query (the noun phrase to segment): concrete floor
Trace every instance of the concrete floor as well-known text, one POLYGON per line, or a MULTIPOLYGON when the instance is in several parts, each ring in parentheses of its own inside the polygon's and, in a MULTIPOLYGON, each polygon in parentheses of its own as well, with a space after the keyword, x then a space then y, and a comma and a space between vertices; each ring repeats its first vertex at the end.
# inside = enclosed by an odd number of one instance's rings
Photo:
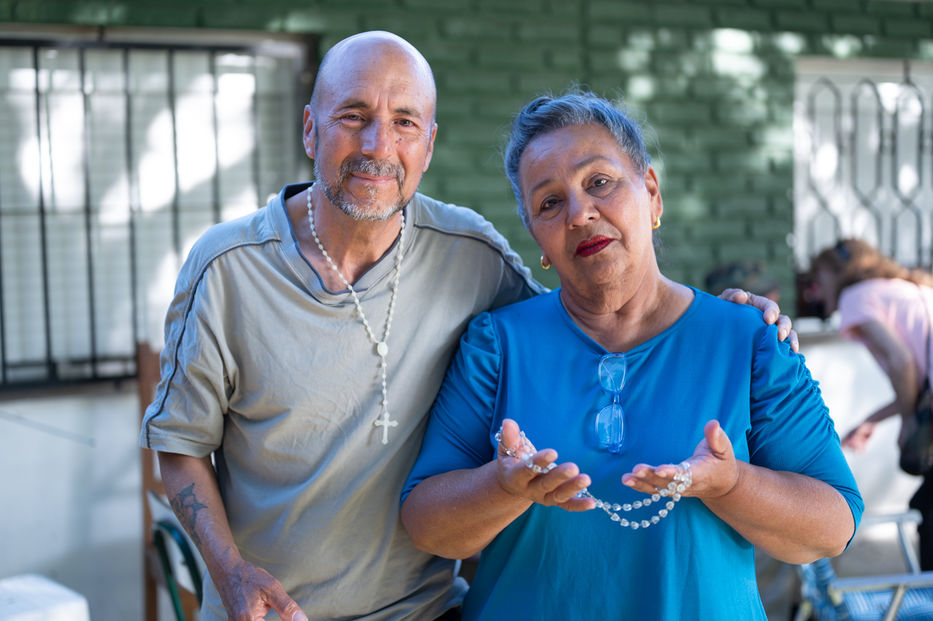
MULTIPOLYGON (((86 596, 93 621, 124 621, 142 618, 140 451, 137 447, 139 417, 135 382, 15 396, 0 396, 0 454, 4 471, 0 483, 0 498, 6 505, 0 514, 0 578, 26 573, 40 573, 86 596)), ((841 435, 891 395, 890 387, 863 347, 833 339, 803 339, 802 347, 813 376, 820 381, 823 393, 841 435)), ((866 453, 848 456, 870 513, 901 511, 920 480, 897 472, 895 444, 897 422, 884 423, 866 453)), ((837 565, 841 575, 900 571, 893 531, 881 529, 862 533, 837 565)), ((768 578, 761 588, 772 621, 787 620, 795 588, 792 568, 761 558, 761 573, 768 578)))

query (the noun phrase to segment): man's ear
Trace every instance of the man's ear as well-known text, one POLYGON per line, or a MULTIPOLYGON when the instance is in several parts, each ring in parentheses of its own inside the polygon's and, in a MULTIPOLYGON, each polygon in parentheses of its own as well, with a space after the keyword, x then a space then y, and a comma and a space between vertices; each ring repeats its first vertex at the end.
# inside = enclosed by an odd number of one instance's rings
POLYGON ((427 172, 428 169, 433 156, 434 147, 438 126, 436 122, 432 126, 431 134, 429 140, 427 155, 425 161, 422 172, 427 172))

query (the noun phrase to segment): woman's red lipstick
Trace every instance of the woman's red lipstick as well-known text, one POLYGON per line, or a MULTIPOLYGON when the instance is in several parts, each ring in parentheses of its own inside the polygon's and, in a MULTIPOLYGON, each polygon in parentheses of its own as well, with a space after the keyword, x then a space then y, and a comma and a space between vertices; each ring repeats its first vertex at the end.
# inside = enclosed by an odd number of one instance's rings
POLYGON ((598 236, 585 240, 579 244, 576 249, 576 255, 585 257, 598 253, 610 243, 611 243, 612 239, 600 236, 598 236))

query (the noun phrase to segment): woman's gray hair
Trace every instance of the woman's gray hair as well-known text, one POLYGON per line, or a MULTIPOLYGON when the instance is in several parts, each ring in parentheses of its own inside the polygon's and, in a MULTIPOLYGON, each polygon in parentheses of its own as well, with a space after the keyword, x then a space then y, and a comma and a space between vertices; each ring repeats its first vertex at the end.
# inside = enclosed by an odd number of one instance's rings
POLYGON ((529 228, 528 216, 522 199, 519 176, 519 166, 522 155, 532 140, 541 135, 567 127, 590 124, 603 125, 613 136, 622 150, 631 160, 639 174, 645 174, 651 162, 644 143, 641 127, 615 104, 588 91, 575 90, 557 97, 545 96, 539 97, 527 104, 513 120, 509 141, 504 153, 505 171, 517 201, 518 213, 525 227, 529 228))

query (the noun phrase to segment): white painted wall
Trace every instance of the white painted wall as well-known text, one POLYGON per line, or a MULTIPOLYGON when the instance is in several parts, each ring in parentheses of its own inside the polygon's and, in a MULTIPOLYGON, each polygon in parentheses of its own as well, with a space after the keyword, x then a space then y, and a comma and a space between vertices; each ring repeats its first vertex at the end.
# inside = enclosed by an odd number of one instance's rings
POLYGON ((139 453, 136 445, 138 414, 135 384, 126 382, 121 389, 110 386, 58 394, 32 395, 0 400, 0 454, 4 468, 0 483, 0 498, 5 505, 0 513, 0 578, 26 573, 40 573, 84 595, 88 599, 92 621, 122 621, 142 618, 141 532, 142 528, 139 453))
MULTIPOLYGON (((820 336, 804 334, 801 338, 801 351, 814 378, 818 380, 826 403, 835 422, 837 431, 842 436, 878 407, 887 403, 895 397, 889 381, 864 346, 829 335, 820 336)), ((847 457, 866 502, 866 513, 882 513, 906 510, 908 500, 922 479, 905 474, 898 469, 897 437, 900 427, 899 416, 881 423, 863 453, 847 452, 847 457)))

